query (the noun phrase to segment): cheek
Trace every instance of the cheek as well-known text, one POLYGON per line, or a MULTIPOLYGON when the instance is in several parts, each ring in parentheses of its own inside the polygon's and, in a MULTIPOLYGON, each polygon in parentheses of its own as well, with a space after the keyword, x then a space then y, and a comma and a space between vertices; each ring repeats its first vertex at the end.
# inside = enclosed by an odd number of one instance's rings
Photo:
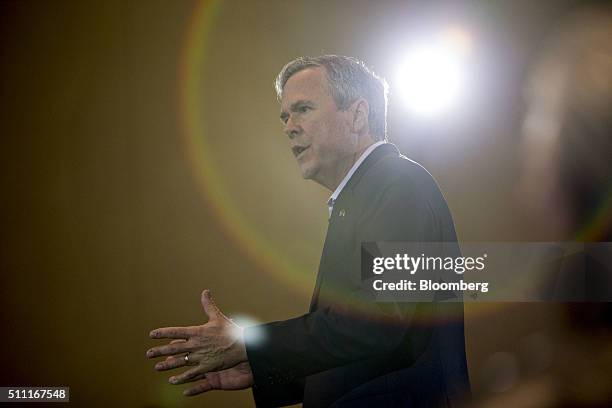
POLYGON ((314 126, 312 130, 317 140, 317 143, 322 146, 332 147, 338 145, 338 143, 342 137, 343 134, 345 134, 343 128, 340 123, 328 119, 326 120, 321 120, 314 126))
POLYGON ((324 153, 329 143, 329 131, 323 122, 318 122, 309 128, 306 132, 310 137, 310 143, 314 153, 318 156, 324 153))
POLYGON ((310 122, 308 128, 305 128, 305 133, 310 135, 310 142, 313 149, 313 153, 317 160, 326 161, 333 159, 345 150, 347 146, 346 136, 348 133, 345 124, 340 121, 336 116, 328 116, 322 115, 310 122))

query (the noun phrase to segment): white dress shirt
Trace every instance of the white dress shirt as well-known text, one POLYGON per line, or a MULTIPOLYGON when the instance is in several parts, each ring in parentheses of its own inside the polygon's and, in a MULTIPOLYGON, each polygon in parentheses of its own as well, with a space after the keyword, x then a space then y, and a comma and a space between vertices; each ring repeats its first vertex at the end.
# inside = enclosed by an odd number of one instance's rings
POLYGON ((327 203, 330 217, 332 213, 334 204, 341 192, 352 176, 366 158, 379 146, 386 143, 385 141, 378 141, 369 146, 362 154, 359 158, 353 165, 344 178, 330 197, 327 203))

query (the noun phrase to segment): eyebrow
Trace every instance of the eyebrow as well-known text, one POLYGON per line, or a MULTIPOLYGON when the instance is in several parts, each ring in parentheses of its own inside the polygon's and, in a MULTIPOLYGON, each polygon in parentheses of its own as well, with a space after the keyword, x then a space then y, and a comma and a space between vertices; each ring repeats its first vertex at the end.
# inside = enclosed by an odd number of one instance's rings
MULTIPOLYGON (((289 109, 292 113, 293 112, 297 111, 300 107, 305 106, 312 106, 315 104, 311 101, 307 100, 299 100, 290 105, 289 109)), ((284 123, 286 118, 290 115, 285 111, 280 112, 280 120, 284 123)))

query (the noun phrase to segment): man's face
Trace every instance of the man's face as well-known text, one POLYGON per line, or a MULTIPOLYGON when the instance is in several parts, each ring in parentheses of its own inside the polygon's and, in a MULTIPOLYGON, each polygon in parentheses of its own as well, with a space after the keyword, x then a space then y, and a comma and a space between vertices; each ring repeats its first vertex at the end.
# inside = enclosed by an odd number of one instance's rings
POLYGON ((339 110, 335 102, 328 91, 325 71, 323 67, 316 67, 303 70, 291 76, 284 86, 282 97, 280 118, 284 125, 284 132, 289 136, 291 148, 300 168, 303 178, 312 179, 328 187, 328 180, 333 180, 342 169, 343 163, 355 152, 356 144, 356 138, 351 136, 349 116, 349 112, 339 110))

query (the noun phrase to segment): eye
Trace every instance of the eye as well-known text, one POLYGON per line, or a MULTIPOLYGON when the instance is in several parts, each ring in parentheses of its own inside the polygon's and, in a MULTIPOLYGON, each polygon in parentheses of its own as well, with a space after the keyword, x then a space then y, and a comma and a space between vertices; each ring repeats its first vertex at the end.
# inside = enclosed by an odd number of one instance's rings
POLYGON ((304 113, 312 109, 311 107, 307 106, 301 106, 297 109, 299 113, 304 113))

